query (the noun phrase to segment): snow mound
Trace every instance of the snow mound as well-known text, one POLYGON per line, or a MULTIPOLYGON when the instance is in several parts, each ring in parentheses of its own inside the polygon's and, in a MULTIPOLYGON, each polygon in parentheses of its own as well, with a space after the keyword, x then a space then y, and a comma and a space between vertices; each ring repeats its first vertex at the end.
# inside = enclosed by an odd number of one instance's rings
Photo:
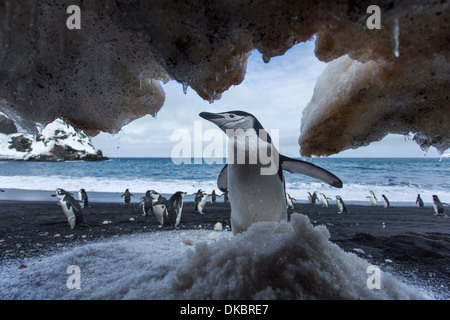
POLYGON ((367 285, 369 263, 352 253, 345 252, 329 241, 329 233, 325 226, 313 227, 306 216, 293 213, 291 222, 263 222, 252 225, 245 233, 234 236, 225 231, 213 231, 215 235, 201 230, 156 232, 137 236, 127 236, 68 249, 65 252, 30 261, 13 263, 3 267, 0 272, 1 286, 0 299, 423 299, 428 297, 398 281, 390 273, 380 272, 381 289, 369 289, 367 285), (67 267, 77 265, 80 271, 80 289, 68 289, 67 282, 71 275, 67 273, 67 267))

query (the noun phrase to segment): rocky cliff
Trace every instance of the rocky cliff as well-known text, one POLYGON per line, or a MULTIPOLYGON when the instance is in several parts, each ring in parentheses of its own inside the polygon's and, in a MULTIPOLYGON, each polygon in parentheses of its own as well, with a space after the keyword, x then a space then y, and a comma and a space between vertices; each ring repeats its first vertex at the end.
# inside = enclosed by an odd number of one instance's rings
POLYGON ((73 127, 58 119, 49 124, 45 127, 36 135, 18 132, 17 128, 13 121, 5 115, 0 112, 0 160, 16 160, 39 161, 72 161, 77 160, 94 161, 105 160, 109 158, 103 156, 101 151, 94 148, 89 137, 82 132, 76 131, 73 127))

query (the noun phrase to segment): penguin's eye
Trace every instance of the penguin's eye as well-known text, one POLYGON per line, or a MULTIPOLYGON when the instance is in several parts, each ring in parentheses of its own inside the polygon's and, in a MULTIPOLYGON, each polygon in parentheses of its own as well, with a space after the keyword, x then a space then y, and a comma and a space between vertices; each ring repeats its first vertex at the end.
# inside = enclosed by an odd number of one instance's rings
POLYGON ((232 115, 229 115, 230 118, 234 118, 235 116, 231 114, 232 115))

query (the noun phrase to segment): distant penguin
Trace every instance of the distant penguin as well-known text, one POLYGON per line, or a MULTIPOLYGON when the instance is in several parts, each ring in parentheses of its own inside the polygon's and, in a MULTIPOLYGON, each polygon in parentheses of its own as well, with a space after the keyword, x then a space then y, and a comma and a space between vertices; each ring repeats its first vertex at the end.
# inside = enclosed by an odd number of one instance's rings
POLYGON ((175 229, 179 229, 178 225, 180 222, 182 213, 183 205, 183 198, 186 193, 186 192, 177 191, 170 197, 167 203, 168 213, 167 221, 167 225, 168 225, 175 228, 175 229))
POLYGON ((149 215, 152 211, 152 205, 153 199, 151 196, 152 190, 148 190, 145 194, 140 200, 141 200, 140 205, 142 206, 143 214, 141 215, 145 216, 149 215))
POLYGON ((5 192, 5 190, 1 189, 0 188, 0 192, 5 192))
POLYGON ((230 218, 233 234, 244 232, 255 222, 264 221, 271 221, 278 222, 287 219, 287 213, 283 169, 294 173, 301 173, 323 181, 341 189, 342 185, 341 180, 329 172, 308 162, 290 158, 279 154, 270 137, 256 118, 252 115, 243 111, 232 111, 220 113, 201 112, 199 116, 215 124, 228 135, 228 164, 221 170, 217 182, 218 186, 221 191, 229 190, 231 202, 231 214, 230 218), (255 164, 238 162, 243 159, 250 159, 250 155, 258 155, 255 164), (238 155, 244 155, 241 159, 238 155))
POLYGON ((338 214, 347 213, 348 213, 347 208, 342 198, 338 195, 336 197, 336 203, 339 209, 339 210, 338 214))
POLYGON ((324 193, 319 194, 321 195, 322 208, 323 207, 324 207, 328 208, 329 206, 329 202, 327 201, 331 199, 329 198, 327 198, 324 193))
POLYGON ((368 198, 369 198, 371 203, 371 206, 377 206, 377 199, 373 191, 370 191, 370 196, 365 197, 368 198))
POLYGON ((202 189, 198 189, 198 191, 193 195, 195 195, 194 199, 194 203, 195 201, 196 203, 199 202, 202 196, 203 191, 202 189))
POLYGON ((416 202, 414 203, 418 204, 419 207, 424 207, 424 203, 420 195, 421 194, 418 194, 416 200, 416 202))
POLYGON ((313 200, 312 196, 310 192, 308 192, 308 202, 312 204, 313 200))
POLYGON ((202 192, 201 196, 199 200, 196 204, 196 211, 197 211, 201 214, 206 214, 203 211, 204 208, 206 204, 206 199, 208 194, 206 192, 202 192))
POLYGON ((224 196, 224 203, 228 203, 229 201, 229 199, 228 190, 225 190, 222 195, 224 196))
POLYGON ((291 197, 287 192, 286 194, 286 199, 287 205, 287 209, 289 209, 293 210, 294 208, 293 201, 297 199, 291 197))
POLYGON ((135 197, 134 196, 134 195, 130 193, 129 189, 126 189, 124 193, 120 196, 124 198, 124 205, 128 205, 130 204, 131 196, 135 197))
POLYGON ((164 220, 166 219, 168 215, 167 206, 167 199, 155 191, 151 190, 150 194, 152 198, 152 209, 155 216, 160 223, 159 227, 157 228, 162 228, 164 224, 164 220))
POLYGON ((88 196, 85 190, 86 189, 80 189, 78 193, 79 200, 81 204, 82 208, 88 207, 88 196))
POLYGON ((308 194, 308 200, 310 203, 315 205, 317 200, 318 200, 317 193, 315 190, 312 195, 309 191, 308 194))
POLYGON ((382 195, 382 199, 384 204, 384 208, 389 208, 390 206, 389 200, 387 198, 383 193, 382 195))
POLYGON ((438 197, 437 195, 432 195, 433 199, 433 206, 435 213, 434 215, 444 215, 445 210, 444 209, 443 205, 445 204, 447 205, 446 203, 442 203, 438 197))
POLYGON ((210 195, 211 199, 211 204, 214 204, 216 201, 216 199, 218 195, 217 196, 214 189, 210 195))
POLYGON ((72 194, 63 189, 59 188, 56 190, 56 194, 52 194, 51 196, 58 198, 62 210, 64 214, 67 218, 67 220, 71 228, 72 229, 78 226, 83 223, 83 217, 82 210, 78 202, 73 198, 72 194))

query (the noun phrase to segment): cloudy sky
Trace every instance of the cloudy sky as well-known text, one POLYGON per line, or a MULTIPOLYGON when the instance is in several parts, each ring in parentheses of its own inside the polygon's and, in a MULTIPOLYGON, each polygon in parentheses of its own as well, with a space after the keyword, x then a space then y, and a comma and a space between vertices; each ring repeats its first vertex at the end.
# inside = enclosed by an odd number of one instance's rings
MULTIPOLYGON (((309 41, 295 46, 282 56, 272 58, 268 64, 263 62, 261 54, 255 51, 249 59, 245 80, 240 85, 232 87, 222 95, 221 99, 211 104, 203 100, 190 87, 184 95, 182 85, 172 80, 163 86, 166 93, 166 100, 163 107, 155 118, 148 116, 138 119, 123 128, 119 133, 114 135, 103 133, 92 139, 94 146, 109 157, 170 157, 175 147, 181 143, 181 138, 175 135, 181 132, 188 133, 193 145, 194 140, 201 144, 203 150, 211 143, 199 134, 193 134, 200 132, 204 134, 217 129, 213 124, 201 119, 198 115, 201 111, 218 112, 234 110, 243 110, 255 115, 267 130, 279 130, 279 148, 281 153, 293 157, 299 157, 298 141, 302 112, 312 96, 316 80, 327 64, 319 61, 314 54, 314 41, 309 41)), ((400 135, 389 135, 379 142, 373 143, 367 147, 342 152, 332 157, 423 157, 424 153, 415 143, 400 135)), ((427 157, 435 157, 439 154, 432 148, 427 152, 427 157)), ((195 151, 192 146, 192 156, 195 151)))

